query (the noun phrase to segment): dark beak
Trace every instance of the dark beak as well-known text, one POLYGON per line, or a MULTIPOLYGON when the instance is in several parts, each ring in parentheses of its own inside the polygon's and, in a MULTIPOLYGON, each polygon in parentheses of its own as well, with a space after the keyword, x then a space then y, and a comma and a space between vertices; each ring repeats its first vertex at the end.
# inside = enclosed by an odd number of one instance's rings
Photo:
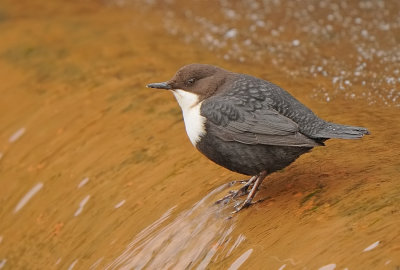
POLYGON ((170 85, 169 86, 168 82, 162 82, 160 83, 152 83, 147 85, 148 88, 152 88, 163 89, 170 90, 172 89, 170 85))

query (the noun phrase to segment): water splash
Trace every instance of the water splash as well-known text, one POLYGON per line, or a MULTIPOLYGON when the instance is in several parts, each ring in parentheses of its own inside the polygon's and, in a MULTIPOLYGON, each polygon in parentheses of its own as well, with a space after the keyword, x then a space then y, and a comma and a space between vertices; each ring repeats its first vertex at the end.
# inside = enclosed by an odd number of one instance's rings
MULTIPOLYGON (((199 44, 219 57, 228 60, 248 61, 254 64, 271 65, 290 76, 299 76, 311 78, 326 78, 327 86, 332 89, 328 98, 324 96, 324 85, 314 87, 312 97, 330 102, 333 97, 342 95, 350 99, 366 99, 369 104, 382 103, 388 106, 400 106, 399 75, 400 44, 396 39, 400 28, 399 16, 393 11, 398 9, 398 1, 343 1, 337 0, 305 1, 249 0, 247 1, 215 1, 215 13, 199 13, 193 6, 182 1, 171 1, 163 6, 167 11, 163 19, 166 32, 187 43, 199 44), (366 10, 375 10, 375 16, 371 17, 366 10), (282 24, 282 20, 288 23, 289 27, 282 24), (364 2, 374 4, 364 6, 364 2)), ((163 2, 159 0, 154 0, 151 5, 163 2)), ((144 0, 144 5, 149 4, 144 0)))
MULTIPOLYGON (((211 192, 191 208, 181 213, 173 220, 167 221, 174 209, 169 209, 163 216, 139 233, 119 256, 106 267, 106 269, 166 269, 170 268, 179 269, 193 268, 200 269, 206 269, 216 256, 217 252, 222 252, 230 241, 230 236, 234 228, 234 224, 230 218, 231 205, 215 205, 216 195, 231 185, 225 184, 211 192)), ((241 234, 233 245, 237 247, 244 238, 241 234)), ((250 255, 251 250, 241 256, 250 255)))
POLYGON ((240 234, 235 242, 232 246, 227 253, 226 257, 227 255, 227 257, 231 254, 233 250, 237 248, 246 238, 244 235, 240 234))
POLYGON ((253 251, 253 249, 249 249, 244 253, 237 259, 233 262, 233 264, 227 269, 230 270, 235 270, 239 269, 242 264, 249 258, 253 251))
POLYGON ((103 261, 104 257, 100 257, 102 258, 99 258, 96 262, 91 265, 89 269, 95 269, 99 266, 102 261, 103 261))

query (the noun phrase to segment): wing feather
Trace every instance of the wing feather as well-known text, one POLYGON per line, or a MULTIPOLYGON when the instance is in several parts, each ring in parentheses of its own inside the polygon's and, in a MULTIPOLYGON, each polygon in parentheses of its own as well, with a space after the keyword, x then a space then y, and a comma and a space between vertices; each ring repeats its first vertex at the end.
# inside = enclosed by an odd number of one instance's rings
POLYGON ((201 114, 207 118, 214 134, 221 139, 227 141, 234 141, 246 144, 256 144, 273 145, 290 146, 313 147, 321 144, 306 136, 300 133, 298 125, 292 120, 282 115, 273 109, 266 103, 257 102, 257 106, 248 106, 248 102, 232 96, 216 96, 207 99, 202 103, 201 110, 201 114))

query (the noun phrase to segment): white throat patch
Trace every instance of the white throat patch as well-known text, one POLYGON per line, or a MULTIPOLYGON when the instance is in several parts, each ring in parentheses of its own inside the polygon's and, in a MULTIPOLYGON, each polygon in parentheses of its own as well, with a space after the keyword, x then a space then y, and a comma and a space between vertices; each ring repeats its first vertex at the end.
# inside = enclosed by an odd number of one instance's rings
POLYGON ((184 121, 187 134, 191 142, 195 146, 199 142, 201 138, 205 133, 205 123, 206 119, 200 114, 200 109, 202 102, 198 102, 198 95, 178 89, 175 89, 173 93, 182 110, 183 114, 184 121))

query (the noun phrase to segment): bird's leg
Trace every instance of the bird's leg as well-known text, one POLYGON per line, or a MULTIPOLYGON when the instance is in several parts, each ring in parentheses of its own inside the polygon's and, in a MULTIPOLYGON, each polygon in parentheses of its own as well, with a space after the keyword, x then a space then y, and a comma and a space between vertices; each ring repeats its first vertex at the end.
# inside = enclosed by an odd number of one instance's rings
POLYGON ((267 174, 267 173, 265 170, 258 175, 252 188, 250 192, 247 197, 243 203, 243 204, 238 207, 237 207, 235 212, 238 212, 243 209, 251 205, 251 203, 257 192, 260 185, 265 178, 267 174))
POLYGON ((233 196, 231 197, 234 198, 239 197, 243 195, 247 194, 247 191, 249 187, 250 186, 256 181, 257 177, 257 174, 256 176, 252 176, 240 189, 236 191, 232 191, 233 196))
MULTIPOLYGON (((234 198, 247 194, 247 191, 249 187, 250 186, 254 183, 257 177, 258 176, 254 176, 249 179, 250 180, 245 181, 237 181, 243 183, 245 184, 240 188, 241 189, 235 191, 235 190, 229 192, 229 194, 220 199, 215 202, 215 204, 218 204, 222 202, 229 201, 234 198)), ((238 182, 236 181, 235 181, 231 183, 233 183, 238 182)))

